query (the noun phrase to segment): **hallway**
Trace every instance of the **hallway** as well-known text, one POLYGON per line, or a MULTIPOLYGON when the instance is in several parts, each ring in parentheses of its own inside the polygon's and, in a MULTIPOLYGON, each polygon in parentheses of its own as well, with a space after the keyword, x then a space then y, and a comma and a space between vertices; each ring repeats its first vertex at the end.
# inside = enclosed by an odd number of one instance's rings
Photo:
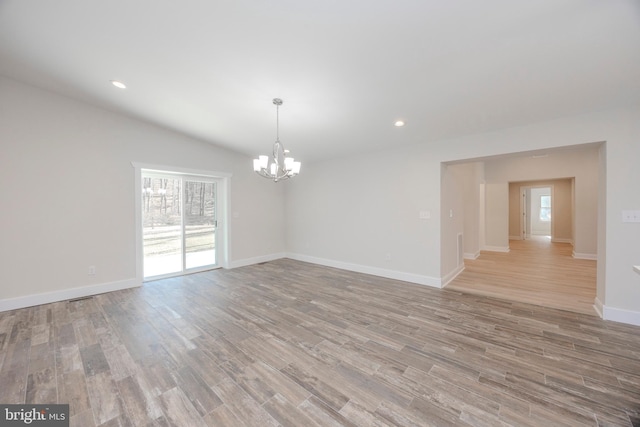
POLYGON ((572 254, 572 246, 567 243, 551 243, 547 237, 537 237, 530 240, 510 240, 510 253, 482 251, 477 260, 465 260, 465 270, 446 286, 445 289, 480 295, 490 296, 513 301, 523 302, 585 314, 597 315, 593 306, 596 293, 596 260, 573 259, 572 254))

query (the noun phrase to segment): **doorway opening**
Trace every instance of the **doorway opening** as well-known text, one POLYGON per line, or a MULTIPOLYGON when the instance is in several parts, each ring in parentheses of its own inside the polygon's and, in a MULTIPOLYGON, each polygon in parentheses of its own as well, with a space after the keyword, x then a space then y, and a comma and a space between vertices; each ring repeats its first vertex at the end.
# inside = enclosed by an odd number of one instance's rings
POLYGON ((521 186, 520 189, 520 236, 524 241, 536 237, 544 237, 550 240, 553 238, 553 223, 554 215, 552 215, 553 206, 556 206, 553 202, 553 186, 544 186, 540 187, 534 186, 521 186))
POLYGON ((457 206, 460 213, 457 222, 449 221, 441 226, 441 264, 444 286, 460 291, 479 294, 489 294, 516 301, 521 300, 546 306, 582 312, 597 312, 601 315, 599 295, 603 293, 604 279, 598 262, 604 255, 604 232, 602 228, 601 213, 604 209, 604 165, 605 145, 600 142, 568 147, 559 147, 543 153, 531 152, 455 161, 445 164, 441 189, 442 216, 450 206, 457 206), (453 249, 456 237, 462 231, 464 238, 464 269, 455 269, 456 254, 453 249), (550 198, 537 194, 537 208, 534 208, 531 194, 523 196, 521 187, 551 187, 550 198), (551 231, 534 231, 531 221, 535 217, 547 221, 551 231), (555 292, 559 289, 566 291, 566 298, 555 292), (573 302, 579 302, 582 307, 572 307, 573 302))
POLYGON ((568 243, 573 246, 575 242, 575 224, 576 220, 575 197, 575 177, 542 180, 524 181, 512 181, 508 183, 508 231, 509 247, 513 241, 522 240, 528 240, 541 237, 549 242, 558 243, 568 243))

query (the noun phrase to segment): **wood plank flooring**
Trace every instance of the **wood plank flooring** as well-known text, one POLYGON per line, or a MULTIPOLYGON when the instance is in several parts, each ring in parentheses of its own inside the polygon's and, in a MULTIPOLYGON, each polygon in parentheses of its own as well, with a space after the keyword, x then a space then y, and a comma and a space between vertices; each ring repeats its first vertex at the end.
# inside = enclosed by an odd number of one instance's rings
POLYGON ((447 289, 539 305, 593 315, 598 315, 593 307, 596 294, 596 261, 572 258, 572 246, 567 243, 552 243, 547 237, 536 237, 526 240, 510 240, 510 253, 483 251, 476 260, 465 260, 465 270, 447 285, 447 289))
POLYGON ((263 264, 228 270, 213 271, 147 283, 143 287, 100 295, 86 300, 57 303, 0 313, 0 403, 70 403, 71 426, 450 426, 579 426, 631 426, 640 424, 640 327, 604 321, 596 317, 527 304, 442 290, 284 259, 263 264))

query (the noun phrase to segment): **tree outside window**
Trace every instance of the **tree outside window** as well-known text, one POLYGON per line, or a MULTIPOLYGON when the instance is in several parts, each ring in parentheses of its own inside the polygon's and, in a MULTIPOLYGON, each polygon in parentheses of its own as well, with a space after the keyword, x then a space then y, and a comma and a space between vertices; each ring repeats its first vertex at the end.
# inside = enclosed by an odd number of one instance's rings
POLYGON ((540 210, 539 217, 540 221, 544 221, 547 222, 551 220, 551 196, 547 195, 542 195, 544 196, 540 196, 540 210))

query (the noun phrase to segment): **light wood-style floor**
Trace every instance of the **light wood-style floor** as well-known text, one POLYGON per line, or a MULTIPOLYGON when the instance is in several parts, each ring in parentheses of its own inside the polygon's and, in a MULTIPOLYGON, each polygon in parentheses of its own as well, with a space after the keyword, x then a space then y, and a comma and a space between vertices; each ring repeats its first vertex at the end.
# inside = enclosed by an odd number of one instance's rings
POLYGON ((572 258, 572 246, 567 243, 553 243, 546 237, 536 237, 526 240, 510 240, 510 252, 506 253, 483 251, 476 260, 465 260, 465 270, 446 286, 447 289, 539 305, 581 313, 595 315, 594 302, 596 295, 596 261, 572 258))
POLYGON ((0 313, 0 403, 70 403, 71 426, 307 426, 580 426, 631 426, 640 424, 640 327, 604 321, 598 317, 487 297, 470 295, 282 259, 277 261, 230 270, 218 270, 148 283, 140 288, 114 292, 79 301, 57 303, 0 313))

